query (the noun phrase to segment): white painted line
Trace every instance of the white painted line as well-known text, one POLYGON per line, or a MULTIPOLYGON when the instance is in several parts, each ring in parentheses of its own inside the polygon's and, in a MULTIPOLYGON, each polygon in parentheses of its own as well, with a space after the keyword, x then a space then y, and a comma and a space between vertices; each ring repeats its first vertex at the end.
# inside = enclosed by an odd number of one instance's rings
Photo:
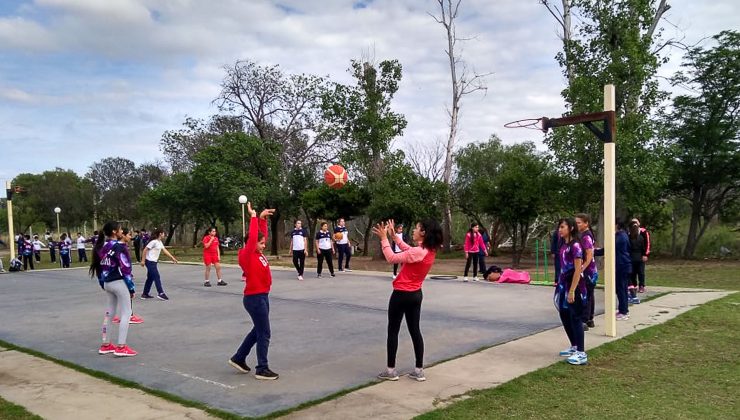
POLYGON ((199 380, 206 383, 228 389, 236 389, 236 387, 211 380, 203 378, 193 375, 177 371, 172 370, 165 368, 161 368, 159 369, 165 372, 172 373, 191 379, 199 380))

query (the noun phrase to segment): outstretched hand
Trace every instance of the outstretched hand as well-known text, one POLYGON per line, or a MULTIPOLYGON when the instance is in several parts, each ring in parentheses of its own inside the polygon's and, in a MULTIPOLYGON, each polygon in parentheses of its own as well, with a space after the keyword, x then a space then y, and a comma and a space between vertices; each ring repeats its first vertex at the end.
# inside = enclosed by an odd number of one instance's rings
POLYGON ((247 208, 250 215, 250 217, 256 217, 256 211, 252 208, 251 204, 252 203, 248 201, 247 204, 247 208))
POLYGON ((393 235, 394 232, 395 234, 395 224, 394 219, 389 219, 386 224, 386 229, 388 234, 393 235))
POLYGON ((376 225, 376 226, 372 228, 373 233, 378 236, 381 240, 386 237, 387 237, 387 226, 382 222, 377 224, 376 225))
POLYGON ((260 214, 260 218, 265 219, 266 219, 271 216, 272 216, 275 211, 275 209, 264 209, 260 214))

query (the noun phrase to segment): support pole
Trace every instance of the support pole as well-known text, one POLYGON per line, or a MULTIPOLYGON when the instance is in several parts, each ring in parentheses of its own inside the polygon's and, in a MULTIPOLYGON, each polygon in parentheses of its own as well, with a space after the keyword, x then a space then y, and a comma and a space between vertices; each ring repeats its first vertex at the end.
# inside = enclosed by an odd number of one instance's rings
POLYGON ((9 240, 10 256, 11 261, 16 258, 15 250, 16 244, 14 230, 14 224, 13 220, 11 192, 12 187, 10 181, 6 181, 7 200, 7 209, 9 240))
MULTIPOLYGON (((615 141, 616 127, 613 123, 604 130, 611 130, 611 137, 612 141, 604 143, 604 213, 603 217, 604 223, 603 239, 604 243, 604 258, 605 300, 604 304, 605 312, 605 335, 616 338, 615 297, 615 191, 615 181, 616 173, 615 162, 616 158, 615 141)), ((615 85, 604 85, 604 111, 615 111, 615 85)))

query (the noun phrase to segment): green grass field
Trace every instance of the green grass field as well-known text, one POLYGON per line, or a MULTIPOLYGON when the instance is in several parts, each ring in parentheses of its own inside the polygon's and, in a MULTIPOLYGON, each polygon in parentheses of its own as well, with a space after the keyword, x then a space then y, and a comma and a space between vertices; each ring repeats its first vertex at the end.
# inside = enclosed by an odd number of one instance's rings
POLYGON ((12 403, 0 397, 0 420, 42 420, 42 418, 29 412, 24 408, 18 405, 12 403))
POLYGON ((723 299, 706 304, 663 324, 640 331, 621 340, 607 344, 589 352, 589 366, 571 366, 565 363, 559 363, 528 374, 495 388, 470 393, 468 399, 453 404, 448 407, 417 417, 421 419, 487 419, 506 418, 561 419, 575 418, 590 419, 618 418, 665 419, 740 419, 740 347, 737 340, 740 327, 740 294, 736 293, 723 299))

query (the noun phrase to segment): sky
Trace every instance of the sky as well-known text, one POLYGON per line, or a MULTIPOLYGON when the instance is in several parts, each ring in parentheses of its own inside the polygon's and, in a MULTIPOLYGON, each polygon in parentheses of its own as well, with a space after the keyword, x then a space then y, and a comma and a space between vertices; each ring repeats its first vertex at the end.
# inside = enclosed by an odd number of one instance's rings
MULTIPOLYGON (((353 83, 347 71, 351 60, 371 56, 377 61, 397 58, 403 66, 403 78, 392 108, 406 116, 409 125, 393 146, 407 151, 432 144, 447 137, 451 88, 444 30, 428 13, 437 13, 437 0, 1 0, 0 9, 0 181, 9 180, 21 172, 38 173, 58 167, 84 175, 92 163, 108 156, 127 157, 138 164, 163 159, 159 146, 162 132, 180 128, 186 116, 205 118, 219 111, 212 103, 224 74, 222 67, 239 59, 250 59, 264 65, 278 64, 286 73, 306 73, 329 77, 336 82, 353 83)), ((458 145, 485 140, 495 133, 508 143, 530 140, 541 145, 542 135, 533 130, 503 128, 505 122, 523 118, 561 115, 565 108, 560 93, 564 86, 562 72, 554 58, 560 48, 556 22, 538 0, 463 0, 457 26, 458 36, 471 39, 458 45, 468 67, 480 73, 489 73, 487 94, 469 95, 463 100, 458 145)), ((740 18, 732 0, 672 0, 663 24, 666 37, 677 37, 691 45, 724 29, 740 29, 740 18)), ((682 51, 674 50, 660 74, 668 77, 679 67, 682 51)))

